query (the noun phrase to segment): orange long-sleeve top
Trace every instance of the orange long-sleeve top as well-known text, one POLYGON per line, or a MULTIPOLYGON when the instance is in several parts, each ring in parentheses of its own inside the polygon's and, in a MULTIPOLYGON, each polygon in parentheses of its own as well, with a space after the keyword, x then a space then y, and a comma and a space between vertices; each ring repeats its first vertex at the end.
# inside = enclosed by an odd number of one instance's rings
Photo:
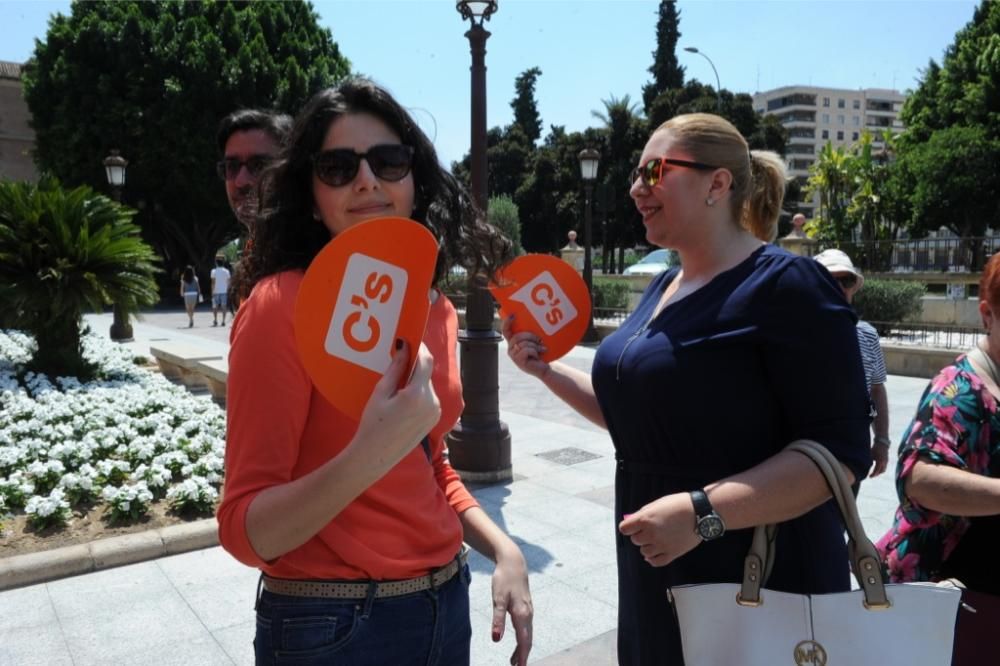
POLYGON ((240 562, 259 568, 271 577, 297 579, 356 579, 391 580, 420 576, 452 559, 461 547, 463 532, 459 514, 478 505, 444 457, 444 435, 454 427, 464 407, 456 355, 457 319, 453 304, 441 294, 432 306, 423 341, 434 358, 432 383, 441 405, 441 418, 429 435, 431 455, 430 462, 420 443, 384 476, 367 489, 303 545, 269 562, 260 559, 249 542, 246 527, 247 509, 259 492, 304 476, 340 453, 354 436, 358 424, 327 401, 312 384, 298 356, 293 329, 294 307, 303 272, 287 271, 262 279, 241 307, 231 329, 227 399, 227 439, 224 494, 217 515, 221 545, 240 562))

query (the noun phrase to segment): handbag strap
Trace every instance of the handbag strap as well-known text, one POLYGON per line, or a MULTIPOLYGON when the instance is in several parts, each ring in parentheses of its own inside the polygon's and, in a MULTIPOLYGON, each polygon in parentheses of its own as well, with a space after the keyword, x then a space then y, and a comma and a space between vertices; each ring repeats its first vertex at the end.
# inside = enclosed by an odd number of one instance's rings
MULTIPOLYGON (((864 593, 866 609, 884 609, 890 606, 885 590, 880 557, 874 546, 865 534, 850 485, 839 462, 825 447, 814 441, 801 439, 793 442, 786 449, 806 455, 816 465, 823 475, 839 508, 849 537, 848 548, 852 571, 864 593)), ((773 566, 775 525, 757 525, 749 553, 745 559, 743 581, 737 600, 742 606, 760 606, 760 588, 773 566)))

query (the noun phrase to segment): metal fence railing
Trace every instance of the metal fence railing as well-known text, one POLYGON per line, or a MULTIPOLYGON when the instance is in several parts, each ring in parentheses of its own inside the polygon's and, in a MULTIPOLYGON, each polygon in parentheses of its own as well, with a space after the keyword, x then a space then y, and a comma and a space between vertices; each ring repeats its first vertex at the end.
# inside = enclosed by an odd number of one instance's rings
MULTIPOLYGON (((891 344, 921 346, 953 350, 957 352, 971 349, 983 333, 982 328, 963 326, 935 324, 869 321, 877 329, 882 341, 891 344)), ((596 308, 593 311, 595 325, 620 326, 630 312, 624 309, 596 308)))
POLYGON ((621 325, 630 313, 628 309, 608 308, 593 308, 593 318, 595 324, 612 325, 617 326, 621 325))
POLYGON ((877 329, 883 342, 895 344, 934 347, 959 351, 971 349, 983 333, 981 328, 963 326, 916 323, 882 322, 869 322, 877 329))
POLYGON ((829 248, 838 248, 847 253, 858 267, 867 272, 891 273, 932 272, 974 273, 982 271, 985 261, 1000 248, 1000 237, 932 238, 913 240, 875 241, 819 241, 816 252, 829 248))

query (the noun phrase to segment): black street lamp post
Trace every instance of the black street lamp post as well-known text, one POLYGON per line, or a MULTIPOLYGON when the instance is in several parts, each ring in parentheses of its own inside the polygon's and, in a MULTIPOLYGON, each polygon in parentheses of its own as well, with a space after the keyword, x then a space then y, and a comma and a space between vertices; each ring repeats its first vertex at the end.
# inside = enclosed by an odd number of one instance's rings
POLYGON ((721 115, 722 106, 721 91, 721 86, 718 73, 711 59, 704 53, 695 47, 685 47, 684 50, 688 52, 698 54, 705 58, 708 61, 714 72, 717 84, 716 92, 717 102, 717 113, 721 115))
MULTIPOLYGON (((117 203, 121 203, 121 192, 125 183, 126 171, 128 161, 120 155, 118 150, 111 149, 109 156, 102 161, 105 170, 108 183, 112 190, 113 197, 117 203)), ((113 307, 113 321, 109 335, 112 340, 118 342, 127 342, 133 340, 133 331, 127 314, 119 304, 115 303, 113 307)))
POLYGON ((592 257, 592 223, 593 189, 597 174, 600 156, 599 152, 591 148, 586 148, 579 153, 578 158, 580 163, 581 175, 585 188, 584 255, 584 270, 583 275, 591 302, 591 312, 586 330, 583 337, 583 342, 590 343, 600 342, 600 337, 595 328, 594 323, 593 307, 594 303, 593 292, 592 257))
MULTIPOLYGON (((499 418, 498 367, 498 344, 501 337, 493 328, 494 307, 484 279, 469 274, 466 310, 466 328, 459 332, 462 383, 465 407, 459 423, 447 437, 450 463, 465 481, 498 482, 512 479, 511 454, 511 440, 508 428, 499 418)), ((482 26, 498 8, 496 0, 481 1, 459 0, 455 7, 472 25, 465 35, 469 40, 472 58, 471 75, 471 187, 474 201, 484 215, 487 209, 487 148, 485 44, 490 33, 482 26)))

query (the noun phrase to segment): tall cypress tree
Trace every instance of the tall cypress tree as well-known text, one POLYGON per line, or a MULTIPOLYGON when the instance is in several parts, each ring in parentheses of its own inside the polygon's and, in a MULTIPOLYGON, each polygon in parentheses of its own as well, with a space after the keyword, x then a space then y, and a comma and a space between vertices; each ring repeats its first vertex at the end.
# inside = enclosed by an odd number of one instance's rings
POLYGON ((653 76, 653 81, 643 86, 643 97, 644 109, 648 113, 655 98, 665 90, 681 88, 684 83, 684 67, 679 65, 676 53, 677 43, 681 35, 679 28, 680 12, 676 7, 676 0, 662 0, 659 5, 656 35, 657 47, 653 54, 653 63, 648 70, 653 76))
POLYGON ((535 87, 537 79, 542 73, 538 67, 533 67, 519 74, 515 81, 515 88, 516 96, 511 102, 511 107, 514 112, 514 125, 520 128, 526 137, 534 144, 541 136, 542 123, 535 98, 535 87))

